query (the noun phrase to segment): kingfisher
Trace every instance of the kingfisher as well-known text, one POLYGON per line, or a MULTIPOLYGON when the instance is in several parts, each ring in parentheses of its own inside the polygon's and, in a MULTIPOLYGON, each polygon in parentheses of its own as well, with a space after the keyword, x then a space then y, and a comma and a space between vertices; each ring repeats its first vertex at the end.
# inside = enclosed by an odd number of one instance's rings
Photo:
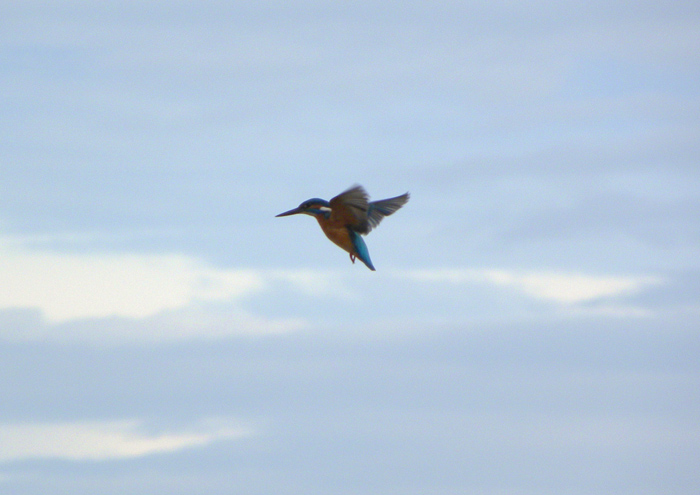
POLYGON ((362 261, 370 270, 375 271, 366 245, 361 235, 366 235, 374 228, 378 226, 383 218, 394 213, 408 201, 410 196, 408 192, 396 197, 370 202, 368 194, 362 186, 356 185, 327 201, 319 198, 312 198, 301 203, 298 207, 275 216, 280 217, 298 214, 305 214, 315 217, 326 236, 338 246, 349 253, 350 259, 354 265, 356 259, 362 261))

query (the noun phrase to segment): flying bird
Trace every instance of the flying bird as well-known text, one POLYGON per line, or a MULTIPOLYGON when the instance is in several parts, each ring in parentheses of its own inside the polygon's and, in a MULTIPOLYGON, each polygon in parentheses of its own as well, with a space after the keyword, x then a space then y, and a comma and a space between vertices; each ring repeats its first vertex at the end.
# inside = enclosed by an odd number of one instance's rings
POLYGON ((315 217, 326 236, 338 246, 349 253, 350 259, 354 263, 356 258, 363 262, 370 270, 375 271, 366 245, 361 236, 369 233, 373 228, 377 227, 383 218, 392 214, 404 205, 409 199, 409 192, 400 196, 371 202, 367 193, 362 186, 356 185, 327 201, 319 198, 312 198, 302 203, 296 208, 275 216, 280 217, 298 214, 305 214, 315 217))

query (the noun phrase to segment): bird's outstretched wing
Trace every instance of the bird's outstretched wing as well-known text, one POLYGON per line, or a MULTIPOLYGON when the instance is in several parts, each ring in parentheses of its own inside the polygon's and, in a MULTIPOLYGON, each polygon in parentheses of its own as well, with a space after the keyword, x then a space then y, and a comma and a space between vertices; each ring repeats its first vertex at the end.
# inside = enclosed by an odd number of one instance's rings
POLYGON ((331 208, 330 220, 335 224, 346 226, 361 234, 366 234, 379 225, 383 218, 392 214, 404 205, 411 198, 408 193, 392 198, 372 202, 368 202, 368 195, 362 186, 356 185, 331 199, 329 203, 331 208))
POLYGON ((335 224, 346 226, 359 233, 365 233, 370 231, 368 216, 368 212, 369 208, 368 195, 362 186, 356 185, 331 199, 329 203, 331 210, 330 221, 335 224))
POLYGON ((383 218, 392 214, 406 204, 410 198, 409 192, 396 197, 370 202, 367 213, 368 217, 367 231, 362 233, 369 233, 373 228, 377 227, 383 218))

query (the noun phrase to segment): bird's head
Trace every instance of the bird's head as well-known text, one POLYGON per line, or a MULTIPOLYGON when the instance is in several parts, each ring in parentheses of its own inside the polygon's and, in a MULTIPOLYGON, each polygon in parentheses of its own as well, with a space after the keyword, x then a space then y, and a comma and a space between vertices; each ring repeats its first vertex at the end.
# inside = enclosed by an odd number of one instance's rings
POLYGON ((317 217, 318 215, 326 216, 330 215, 331 210, 329 202, 319 198, 312 198, 305 201, 296 208, 290 210, 276 215, 278 217, 288 216, 298 214, 305 214, 317 217))

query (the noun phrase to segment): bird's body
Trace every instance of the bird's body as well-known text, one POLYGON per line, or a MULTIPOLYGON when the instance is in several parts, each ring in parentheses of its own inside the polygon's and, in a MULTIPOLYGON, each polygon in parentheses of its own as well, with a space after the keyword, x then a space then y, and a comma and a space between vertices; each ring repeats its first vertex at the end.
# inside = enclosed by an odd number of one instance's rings
POLYGON ((368 202, 368 196, 364 189, 358 185, 349 189, 328 201, 317 198, 310 199, 302 203, 299 207, 277 215, 278 217, 299 214, 307 214, 315 217, 324 233, 332 242, 349 253, 352 262, 359 258, 370 270, 375 270, 370 258, 367 247, 361 235, 367 234, 380 223, 384 217, 390 215, 403 206, 409 199, 409 193, 392 198, 372 202, 368 202))

